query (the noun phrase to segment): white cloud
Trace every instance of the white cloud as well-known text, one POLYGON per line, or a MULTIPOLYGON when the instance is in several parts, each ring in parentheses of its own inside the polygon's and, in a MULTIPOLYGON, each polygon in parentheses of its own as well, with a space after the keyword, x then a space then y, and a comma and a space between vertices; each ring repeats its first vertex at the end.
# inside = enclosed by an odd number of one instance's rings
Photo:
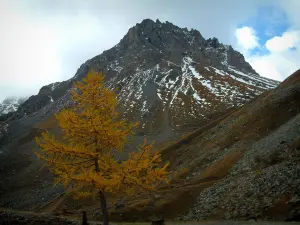
POLYGON ((248 50, 255 49, 253 48, 259 47, 258 38, 254 29, 250 27, 246 26, 244 26, 244 27, 236 29, 235 35, 239 46, 241 46, 243 49, 248 50))
POLYGON ((41 87, 50 83, 65 80, 73 76, 82 63, 116 44, 121 38, 128 28, 126 26, 120 29, 121 24, 117 25, 112 21, 99 21, 95 16, 83 11, 73 14, 56 13, 53 15, 30 15, 25 11, 6 1, 0 1, 1 14, 0 25, 1 32, 0 41, 0 102, 7 96, 14 95, 29 95, 36 94, 41 87))
POLYGON ((245 56, 251 65, 260 75, 274 79, 282 81, 288 76, 300 68, 300 35, 300 31, 297 30, 285 32, 282 36, 278 37, 274 37, 267 41, 265 45, 270 52, 264 55, 250 55, 249 51, 245 56))
POLYGON ((5 98, 4 94, 9 95, 13 94, 13 90, 19 94, 30 93, 35 93, 42 84, 46 84, 54 81, 59 78, 60 66, 55 60, 59 57, 58 50, 56 47, 56 38, 54 33, 37 22, 29 20, 17 11, 4 4, 6 2, 1 2, 1 13, 0 27, 1 31, 0 42, 0 65, 1 71, 0 76, 1 84, 0 82, 1 98, 5 98))
POLYGON ((299 52, 295 51, 287 51, 287 52, 279 54, 280 53, 273 53, 261 56, 249 56, 246 58, 253 68, 262 76, 281 81, 285 79, 286 77, 290 75, 298 69, 300 68, 299 58, 300 56, 299 52))
POLYGON ((244 54, 245 58, 258 73, 263 76, 282 81, 287 77, 300 68, 300 16, 299 12, 300 2, 299 0, 291 0, 287 1, 281 0, 274 0, 272 5, 276 6, 270 15, 268 22, 269 26, 267 30, 264 30, 265 34, 270 35, 270 39, 262 46, 257 45, 259 34, 252 30, 244 31, 244 36, 251 37, 242 39, 242 35, 237 36, 239 29, 236 29, 236 39, 233 45, 237 49, 244 54), (277 24, 281 23, 285 16, 286 16, 289 26, 288 30, 280 36, 276 36, 274 37, 272 29, 277 29, 272 26, 273 23, 277 24), (251 50, 255 48, 259 46, 259 50, 265 49, 269 51, 269 52, 262 54, 255 54, 253 55, 251 50), (245 41, 241 43, 241 39, 245 41))
POLYGON ((279 37, 279 36, 274 37, 266 42, 266 48, 271 52, 282 52, 298 46, 299 46, 300 40, 300 31, 291 31, 283 33, 283 35, 279 37))

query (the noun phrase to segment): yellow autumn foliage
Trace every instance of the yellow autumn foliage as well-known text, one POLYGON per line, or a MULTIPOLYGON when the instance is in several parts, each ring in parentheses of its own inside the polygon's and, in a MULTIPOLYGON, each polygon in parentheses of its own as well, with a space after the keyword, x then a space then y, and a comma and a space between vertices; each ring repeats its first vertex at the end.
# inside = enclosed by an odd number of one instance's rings
POLYGON ((104 86, 104 77, 100 74, 90 71, 87 76, 82 81, 76 82, 72 91, 72 95, 75 106, 69 109, 65 109, 58 113, 56 117, 63 132, 62 136, 58 138, 48 131, 43 132, 41 137, 36 137, 36 142, 40 150, 35 153, 39 158, 45 161, 47 165, 56 175, 58 183, 62 183, 79 197, 85 197, 99 193, 99 191, 116 193, 131 194, 141 191, 153 191, 161 182, 168 182, 167 177, 167 163, 162 163, 160 154, 150 152, 152 145, 143 144, 139 146, 136 152, 131 153, 127 159, 121 162, 116 160, 116 155, 123 150, 124 145, 133 132, 137 124, 129 123, 120 116, 116 109, 118 103, 115 93, 104 86))

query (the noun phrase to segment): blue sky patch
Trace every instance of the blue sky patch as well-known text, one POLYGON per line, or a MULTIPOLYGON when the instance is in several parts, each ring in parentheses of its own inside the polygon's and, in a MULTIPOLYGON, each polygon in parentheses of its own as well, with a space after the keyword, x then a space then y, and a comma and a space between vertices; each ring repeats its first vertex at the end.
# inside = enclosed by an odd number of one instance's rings
POLYGON ((261 47, 256 48, 250 51, 251 54, 256 54, 263 55, 269 52, 265 47, 265 43, 270 39, 276 36, 280 36, 287 30, 290 25, 288 21, 286 13, 280 8, 270 5, 268 6, 260 7, 258 10, 256 15, 248 19, 246 22, 239 25, 239 28, 245 26, 252 27, 256 32, 258 38, 258 42, 261 47))

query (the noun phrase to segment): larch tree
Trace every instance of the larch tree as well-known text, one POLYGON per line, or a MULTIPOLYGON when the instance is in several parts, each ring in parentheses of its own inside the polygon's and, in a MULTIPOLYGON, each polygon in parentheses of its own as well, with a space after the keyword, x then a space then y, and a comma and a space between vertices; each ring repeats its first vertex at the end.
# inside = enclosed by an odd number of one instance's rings
POLYGON ((48 131, 43 132, 41 137, 36 137, 36 143, 40 150, 35 152, 38 157, 46 162, 46 164, 57 177, 57 183, 63 183, 67 190, 71 191, 77 197, 99 196, 100 200, 104 225, 108 225, 108 212, 105 194, 109 192, 116 194, 131 194, 141 191, 155 191, 159 184, 168 182, 167 175, 167 171, 168 163, 163 163, 160 154, 151 152, 151 145, 144 144, 139 146, 136 151, 128 155, 127 159, 120 161, 116 160, 116 155, 123 150, 125 142, 133 135, 133 130, 138 124, 129 123, 120 116, 116 109, 118 103, 115 93, 104 86, 104 78, 101 73, 97 73, 90 71, 87 76, 81 81, 75 83, 72 92, 72 96, 75 106, 71 108, 63 110, 56 115, 62 134, 59 139, 48 131))

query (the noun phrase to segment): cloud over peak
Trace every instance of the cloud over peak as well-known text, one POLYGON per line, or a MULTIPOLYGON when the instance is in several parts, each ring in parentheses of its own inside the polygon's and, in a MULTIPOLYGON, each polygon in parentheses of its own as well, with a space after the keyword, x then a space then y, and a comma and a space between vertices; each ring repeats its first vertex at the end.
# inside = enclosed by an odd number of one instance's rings
POLYGON ((258 39, 259 39, 256 35, 256 34, 255 30, 251 27, 245 26, 242 27, 237 29, 235 33, 235 37, 237 38, 238 45, 240 45, 243 49, 247 50, 251 50, 257 47, 259 47, 258 39))
POLYGON ((300 30, 288 31, 283 33, 282 36, 276 36, 272 38, 266 42, 266 48, 271 52, 281 52, 293 49, 294 48, 296 48, 300 46, 300 30))
POLYGON ((278 80, 284 80, 285 78, 296 70, 300 68, 300 29, 298 28, 300 25, 300 20, 297 24, 295 20, 296 15, 290 12, 291 5, 297 5, 298 3, 291 1, 287 1, 285 6, 280 4, 275 7, 273 6, 266 7, 266 6, 259 8, 256 15, 237 28, 235 33, 236 41, 234 46, 243 53, 246 59, 259 74, 266 77, 278 80))

